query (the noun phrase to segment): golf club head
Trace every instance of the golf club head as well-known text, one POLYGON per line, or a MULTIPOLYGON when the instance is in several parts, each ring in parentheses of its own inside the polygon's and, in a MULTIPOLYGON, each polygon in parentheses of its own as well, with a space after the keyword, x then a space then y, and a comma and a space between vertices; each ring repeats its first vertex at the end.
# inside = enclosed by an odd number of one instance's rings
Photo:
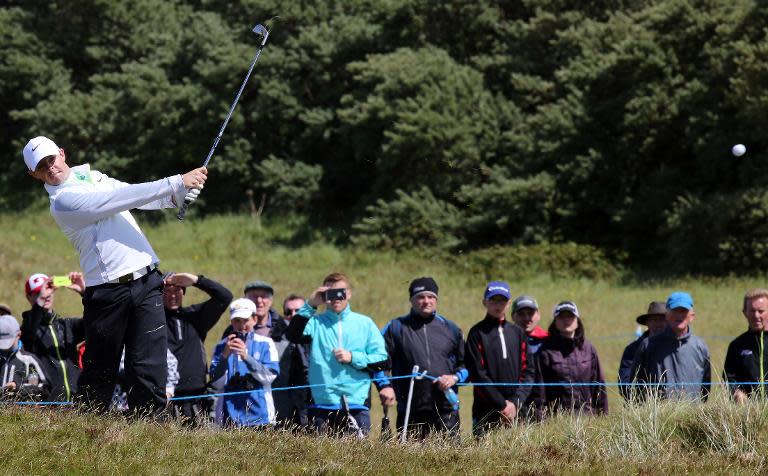
POLYGON ((262 24, 258 24, 251 30, 255 33, 262 36, 261 46, 264 46, 266 42, 269 35, 269 31, 262 24))

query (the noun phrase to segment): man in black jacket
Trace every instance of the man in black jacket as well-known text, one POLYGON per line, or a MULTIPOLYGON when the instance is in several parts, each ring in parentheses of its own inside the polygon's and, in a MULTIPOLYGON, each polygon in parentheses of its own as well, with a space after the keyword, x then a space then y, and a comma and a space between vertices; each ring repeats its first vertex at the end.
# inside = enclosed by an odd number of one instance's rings
MULTIPOLYGON (((25 283, 25 295, 32 308, 22 314, 21 339, 24 349, 35 356, 42 365, 50 386, 50 399, 58 401, 71 401, 78 388, 78 379, 80 375, 78 346, 85 338, 84 321, 80 318, 63 318, 53 311, 54 293, 56 289, 51 278, 40 273, 31 275, 25 283)), ((68 277, 71 284, 66 287, 82 294, 86 285, 80 272, 71 272, 68 277)))
MULTIPOLYGON (((164 277, 163 302, 165 310, 168 347, 178 361, 179 382, 176 387, 175 397, 198 395, 206 393, 207 365, 208 360, 204 345, 207 334, 216 323, 233 298, 232 293, 221 284, 203 276, 186 273, 167 273, 164 277), (182 308, 184 294, 188 286, 194 286, 211 296, 207 301, 182 308)), ((207 414, 207 398, 173 401, 174 413, 178 414, 184 421, 194 426, 199 422, 200 415, 207 414)))
MULTIPOLYGON (((464 363, 464 340, 460 328, 437 312, 438 286, 432 277, 423 277, 414 280, 409 287, 411 308, 408 314, 390 321, 382 331, 390 361, 393 376, 411 375, 414 364, 419 366, 419 372, 427 371, 436 380, 428 379, 415 380, 410 413, 408 433, 422 440, 431 432, 447 432, 454 438, 458 438, 460 425, 458 407, 447 400, 447 393, 456 391, 455 384, 466 381, 468 375, 464 363)), ((396 425, 399 431, 403 431, 405 413, 410 382, 406 379, 389 380, 379 379, 377 384, 383 405, 390 406, 397 400, 398 412, 396 425)))
POLYGON ((483 303, 487 310, 486 317, 470 329, 467 339, 466 350, 466 362, 470 380, 474 383, 486 384, 474 386, 474 400, 472 409, 473 431, 476 437, 483 436, 491 427, 511 423, 516 417, 523 403, 527 400, 536 377, 535 358, 528 345, 526 334, 521 328, 506 320, 506 313, 510 305, 511 294, 507 282, 490 282, 485 291, 483 303), (523 385, 486 385, 494 383, 510 383, 523 385))
POLYGON ((752 289, 745 294, 742 312, 747 321, 748 330, 740 335, 729 344, 724 365, 724 377, 734 400, 739 403, 745 403, 749 397, 759 397, 765 400, 766 394, 765 383, 768 377, 768 333, 768 289, 752 289), (760 382, 755 384, 745 382, 760 382))

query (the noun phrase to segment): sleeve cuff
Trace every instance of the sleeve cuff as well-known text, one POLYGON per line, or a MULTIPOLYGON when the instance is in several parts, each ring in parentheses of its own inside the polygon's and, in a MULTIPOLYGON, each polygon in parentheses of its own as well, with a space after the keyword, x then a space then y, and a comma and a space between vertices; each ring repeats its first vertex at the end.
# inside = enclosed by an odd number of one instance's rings
POLYGON ((355 368, 359 370, 365 369, 367 366, 366 360, 366 356, 363 352, 357 351, 351 351, 352 356, 351 365, 355 368))

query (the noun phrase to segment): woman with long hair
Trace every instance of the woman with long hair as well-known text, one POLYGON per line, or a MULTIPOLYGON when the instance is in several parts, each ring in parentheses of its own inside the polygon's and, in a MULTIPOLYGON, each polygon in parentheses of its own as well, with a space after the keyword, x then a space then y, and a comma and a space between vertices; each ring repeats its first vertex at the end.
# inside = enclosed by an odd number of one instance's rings
POLYGON ((541 381, 548 384, 563 384, 543 386, 542 392, 546 408, 553 414, 562 411, 577 412, 588 414, 604 414, 608 412, 607 394, 600 362, 595 348, 585 337, 584 326, 576 304, 571 301, 561 301, 554 309, 552 322, 548 329, 550 337, 543 344, 538 355, 541 381))

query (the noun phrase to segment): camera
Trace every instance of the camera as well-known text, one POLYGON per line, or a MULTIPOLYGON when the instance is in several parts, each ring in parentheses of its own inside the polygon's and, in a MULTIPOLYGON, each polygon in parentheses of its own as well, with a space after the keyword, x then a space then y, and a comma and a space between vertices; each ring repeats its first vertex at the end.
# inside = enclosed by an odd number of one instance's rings
POLYGON ((240 339, 243 343, 245 343, 247 339, 247 333, 245 332, 236 332, 236 331, 232 333, 234 334, 236 338, 240 339))
POLYGON ((346 288, 335 288, 333 289, 329 289, 324 292, 324 299, 327 303, 327 301, 342 301, 346 299, 346 288))
POLYGON ((228 387, 233 390, 238 391, 250 391, 254 390, 258 388, 258 383, 254 377, 250 374, 242 374, 237 372, 228 380, 228 387))

